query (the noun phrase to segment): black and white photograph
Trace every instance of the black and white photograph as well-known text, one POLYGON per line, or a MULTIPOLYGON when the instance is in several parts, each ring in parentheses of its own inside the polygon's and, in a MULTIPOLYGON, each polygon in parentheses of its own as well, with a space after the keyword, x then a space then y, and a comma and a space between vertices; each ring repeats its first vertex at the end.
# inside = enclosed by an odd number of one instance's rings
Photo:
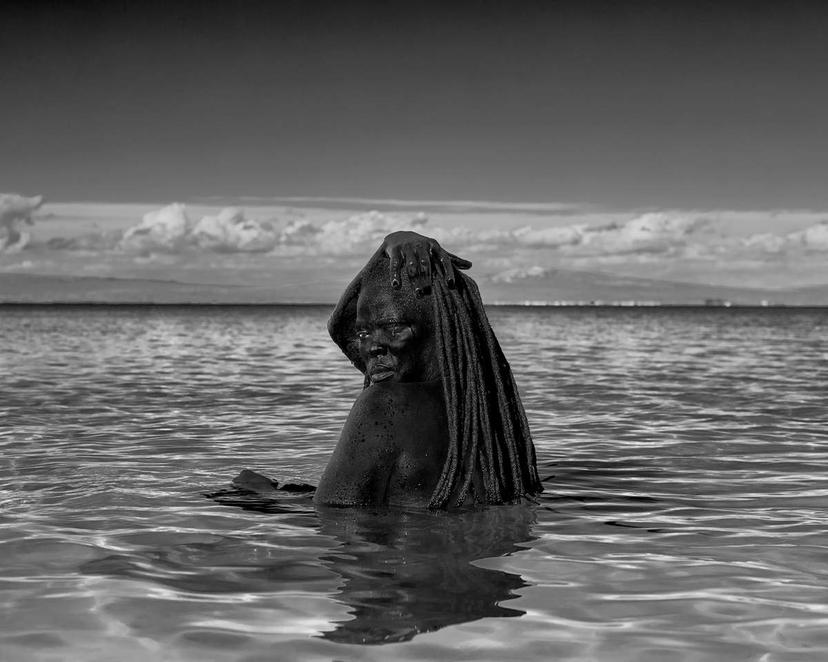
POLYGON ((817 662, 828 658, 828 4, 803 1, 576 0, 443 2, 266 0, 17 0, 0 8, 0 656, 7 662, 817 662))

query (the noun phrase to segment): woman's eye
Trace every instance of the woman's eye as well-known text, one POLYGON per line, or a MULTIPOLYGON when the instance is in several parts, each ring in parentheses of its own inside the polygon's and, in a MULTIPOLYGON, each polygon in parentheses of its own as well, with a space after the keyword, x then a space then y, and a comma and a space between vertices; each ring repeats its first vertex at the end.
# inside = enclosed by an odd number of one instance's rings
POLYGON ((368 331, 366 330, 360 330, 356 332, 356 338, 360 341, 364 341, 368 339, 369 335, 368 331))

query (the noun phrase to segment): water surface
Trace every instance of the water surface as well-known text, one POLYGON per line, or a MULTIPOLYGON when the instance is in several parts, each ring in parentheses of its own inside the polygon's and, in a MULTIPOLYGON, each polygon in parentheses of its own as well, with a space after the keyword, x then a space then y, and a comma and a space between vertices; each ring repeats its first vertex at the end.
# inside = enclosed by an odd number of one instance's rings
POLYGON ((2 660, 632 660, 814 660, 828 658, 828 414, 828 312, 819 310, 655 309, 493 309, 490 317, 517 376, 538 451, 545 492, 537 503, 459 514, 315 509, 305 494, 287 494, 269 503, 222 503, 203 495, 225 489, 238 470, 250 467, 282 481, 317 482, 362 379, 325 335, 326 308, 1 307, 0 322, 0 654, 2 660))

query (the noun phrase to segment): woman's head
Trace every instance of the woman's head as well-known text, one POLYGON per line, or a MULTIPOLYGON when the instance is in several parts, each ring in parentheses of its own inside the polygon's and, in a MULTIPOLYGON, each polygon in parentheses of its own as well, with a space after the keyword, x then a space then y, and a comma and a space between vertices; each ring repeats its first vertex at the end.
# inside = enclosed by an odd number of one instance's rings
POLYGON ((365 376, 372 383, 384 381, 414 382, 440 379, 440 373, 434 336, 433 313, 431 303, 411 296, 411 288, 392 289, 388 284, 388 269, 381 260, 376 260, 365 276, 356 301, 354 339, 365 376))

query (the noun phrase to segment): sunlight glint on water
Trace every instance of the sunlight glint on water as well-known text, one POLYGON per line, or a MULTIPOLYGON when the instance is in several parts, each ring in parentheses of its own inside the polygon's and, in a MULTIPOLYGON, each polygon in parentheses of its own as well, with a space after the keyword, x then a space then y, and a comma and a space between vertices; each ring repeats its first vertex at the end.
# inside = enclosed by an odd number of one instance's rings
POLYGON ((748 310, 493 309, 491 317, 523 393, 547 490, 536 505, 503 507, 461 515, 314 510, 307 495, 291 495, 259 511, 221 504, 202 495, 223 489, 241 468, 253 468, 280 480, 316 483, 362 380, 325 335, 325 308, 6 308, 0 309, 0 600, 0 658, 12 660, 310 660, 351 659, 532 660, 812 660, 828 658, 828 414, 828 311, 748 310))

